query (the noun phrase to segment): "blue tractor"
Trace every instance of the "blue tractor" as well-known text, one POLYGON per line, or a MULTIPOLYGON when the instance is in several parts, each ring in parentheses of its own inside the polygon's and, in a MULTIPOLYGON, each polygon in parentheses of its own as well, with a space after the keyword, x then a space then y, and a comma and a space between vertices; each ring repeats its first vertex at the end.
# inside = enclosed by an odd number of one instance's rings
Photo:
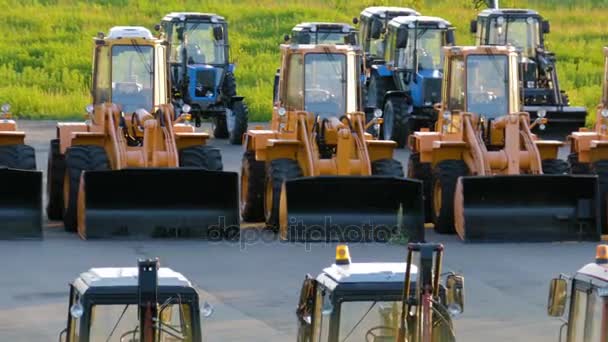
POLYGON ((232 144, 241 144, 242 136, 247 130, 248 120, 248 110, 243 97, 237 95, 236 79, 234 74, 235 65, 229 62, 229 52, 228 25, 224 18, 216 14, 204 13, 181 12, 167 14, 156 28, 161 31, 170 46, 168 50, 168 72, 170 73, 172 101, 178 116, 185 103, 189 108, 196 125, 200 126, 202 119, 211 119, 215 125, 214 134, 216 138, 228 138, 232 144))
POLYGON ((385 140, 394 140, 400 148, 406 145, 408 136, 413 132, 422 128, 433 128, 437 117, 433 105, 441 101, 441 85, 443 74, 443 47, 454 45, 454 28, 449 22, 441 18, 425 16, 407 16, 394 18, 388 23, 385 36, 386 46, 383 63, 372 64, 367 84, 367 102, 366 107, 375 107, 383 110, 383 124, 381 134, 385 140))

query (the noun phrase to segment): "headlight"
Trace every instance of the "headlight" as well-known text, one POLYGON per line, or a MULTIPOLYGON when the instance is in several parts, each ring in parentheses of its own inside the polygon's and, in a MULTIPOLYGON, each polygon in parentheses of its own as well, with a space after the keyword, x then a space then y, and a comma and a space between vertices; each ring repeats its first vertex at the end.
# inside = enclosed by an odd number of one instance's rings
POLYGON ((189 113, 191 110, 191 106, 187 104, 184 104, 181 108, 182 112, 185 113, 189 113))
POLYGON ((70 315, 74 318, 78 319, 78 318, 82 317, 82 316, 84 312, 83 306, 81 304, 79 300, 78 302, 72 305, 70 309, 70 315))
POLYGON ((85 110, 88 114, 92 114, 94 110, 94 106, 92 104, 88 104, 85 108, 85 110))
POLYGON ((502 17, 498 17, 496 21, 498 25, 503 25, 505 22, 505 18, 501 16, 502 17))
POLYGON ((445 120, 449 120, 451 116, 451 112, 447 110, 443 112, 443 117, 445 120))
POLYGON ((383 113, 384 112, 380 109, 376 108, 373 113, 373 114, 375 118, 378 118, 382 117, 383 113))
POLYGON ((278 110, 278 111, 279 116, 283 116, 287 113, 286 112, 285 108, 281 107, 278 110))
POLYGON ((455 303, 448 305, 447 311, 453 316, 455 316, 461 314, 463 310, 462 311, 462 307, 458 304, 455 303))
POLYGON ((600 112, 602 117, 607 118, 608 118, 608 108, 605 108, 600 111, 602 112, 600 112))
POLYGON ((6 112, 10 111, 11 107, 10 104, 6 103, 1 106, 1 108, 2 112, 6 113, 6 112))
POLYGON ((537 113, 537 116, 540 118, 544 118, 546 115, 546 110, 544 109, 539 109, 537 113))
POLYGON ((213 92, 209 91, 207 91, 205 95, 207 97, 213 97, 213 92))

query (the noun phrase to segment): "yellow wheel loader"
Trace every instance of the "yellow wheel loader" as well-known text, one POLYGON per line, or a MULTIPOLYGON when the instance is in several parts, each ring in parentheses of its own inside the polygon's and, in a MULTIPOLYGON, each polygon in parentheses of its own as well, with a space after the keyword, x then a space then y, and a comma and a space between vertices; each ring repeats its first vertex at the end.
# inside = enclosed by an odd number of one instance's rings
POLYGON ((406 232, 411 240, 418 241, 423 239, 421 182, 404 178, 402 165, 393 158, 394 142, 376 140, 366 129, 372 126, 379 130, 381 111, 375 111, 376 118, 367 123, 361 109, 360 82, 362 54, 359 48, 348 45, 305 45, 291 44, 281 46, 282 59, 277 100, 274 107, 270 130, 249 130, 244 137, 245 152, 241 171, 241 213, 245 221, 266 221, 267 227, 280 231, 280 238, 295 241, 351 241, 386 240, 395 234, 406 232))
POLYGON ((82 123, 57 123, 57 139, 51 142, 51 154, 49 162, 49 200, 53 202, 48 206, 56 211, 61 210, 66 230, 77 231, 83 239, 121 235, 141 235, 187 237, 220 237, 228 228, 238 232, 238 178, 236 173, 223 172, 220 150, 206 145, 208 134, 196 132, 190 122, 189 108, 185 105, 178 117, 169 101, 169 87, 165 61, 166 55, 164 42, 155 38, 147 29, 139 27, 113 27, 107 36, 100 34, 95 39, 93 74, 93 104, 87 107, 87 121, 82 123))
POLYGON ((457 233, 465 241, 534 241, 599 240, 600 234, 597 219, 597 178, 593 176, 569 176, 567 162, 557 159, 558 148, 563 144, 557 141, 539 140, 530 130, 537 125, 542 129, 549 123, 543 116, 531 123, 528 113, 521 112, 518 72, 519 54, 514 47, 488 46, 472 47, 450 47, 444 49, 445 59, 442 102, 435 106, 440 115, 434 132, 416 132, 409 138, 412 151, 419 163, 411 167, 431 167, 432 173, 423 180, 430 183, 431 208, 435 230, 441 233, 457 233))
POLYGON ((569 136, 571 149, 571 153, 568 158, 570 165, 570 169, 573 174, 596 174, 599 180, 600 216, 602 234, 608 234, 608 226, 606 193, 608 193, 608 131, 607 127, 608 123, 608 47, 604 47, 603 52, 604 52, 605 66, 603 80, 603 88, 601 102, 597 107, 594 129, 590 130, 583 128, 569 136))
POLYGON ((17 130, 16 122, 11 119, 10 105, 6 103, 0 107, 0 176, 2 182, 0 189, 0 220, 2 226, 0 230, 0 239, 33 239, 42 238, 42 172, 36 170, 35 152, 33 148, 25 144, 25 133, 17 130))
POLYGON ((452 342, 456 340, 453 318, 464 311, 464 276, 448 272, 443 285, 440 281, 442 268, 443 244, 409 243, 407 262, 352 262, 347 245, 337 245, 335 263, 324 269, 316 278, 306 275, 301 290, 296 312, 298 323, 298 342, 323 342, 356 341, 377 342, 381 341, 402 342, 452 342))

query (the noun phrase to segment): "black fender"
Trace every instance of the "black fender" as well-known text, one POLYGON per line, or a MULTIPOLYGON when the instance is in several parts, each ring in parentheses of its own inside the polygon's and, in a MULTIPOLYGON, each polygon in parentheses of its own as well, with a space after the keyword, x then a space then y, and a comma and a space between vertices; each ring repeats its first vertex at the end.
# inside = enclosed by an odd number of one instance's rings
POLYGON ((406 98, 407 103, 411 105, 413 102, 410 91, 398 90, 392 90, 385 93, 383 102, 386 103, 387 100, 392 97, 402 96, 406 98))

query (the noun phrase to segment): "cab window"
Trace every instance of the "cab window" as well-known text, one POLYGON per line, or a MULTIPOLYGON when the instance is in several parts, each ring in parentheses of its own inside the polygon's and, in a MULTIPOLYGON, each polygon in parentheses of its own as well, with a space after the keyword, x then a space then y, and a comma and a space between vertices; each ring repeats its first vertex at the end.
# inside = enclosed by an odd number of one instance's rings
POLYGON ((449 101, 448 106, 450 110, 457 110, 464 111, 465 84, 464 86, 465 78, 465 68, 464 61, 462 57, 455 57, 452 58, 449 66, 450 70, 449 74, 450 76, 448 86, 448 91, 449 95, 448 100, 449 101))
POLYGON ((327 294, 326 290, 319 289, 316 293, 315 299, 314 310, 315 323, 314 326, 314 335, 312 341, 328 341, 329 335, 330 325, 330 321, 331 313, 323 313, 324 303, 327 309, 327 305, 326 301, 330 301, 330 298, 327 294))
POLYGON ((588 283, 575 280, 574 293, 572 297, 568 330, 569 340, 574 341, 606 342, 607 322, 605 313, 608 312, 608 303, 605 297, 601 296, 598 292, 598 287, 592 286, 588 283))

